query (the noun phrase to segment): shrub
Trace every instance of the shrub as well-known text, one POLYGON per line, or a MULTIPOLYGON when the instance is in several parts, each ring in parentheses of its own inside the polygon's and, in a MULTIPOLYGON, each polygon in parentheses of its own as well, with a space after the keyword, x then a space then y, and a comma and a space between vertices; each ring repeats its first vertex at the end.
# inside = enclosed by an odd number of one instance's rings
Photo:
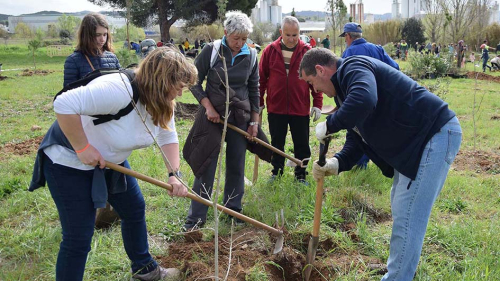
POLYGON ((445 76, 447 74, 451 67, 450 63, 448 58, 441 57, 437 57, 433 55, 419 54, 414 55, 410 57, 410 65, 409 74, 416 79, 420 79, 427 76, 434 78, 445 76))

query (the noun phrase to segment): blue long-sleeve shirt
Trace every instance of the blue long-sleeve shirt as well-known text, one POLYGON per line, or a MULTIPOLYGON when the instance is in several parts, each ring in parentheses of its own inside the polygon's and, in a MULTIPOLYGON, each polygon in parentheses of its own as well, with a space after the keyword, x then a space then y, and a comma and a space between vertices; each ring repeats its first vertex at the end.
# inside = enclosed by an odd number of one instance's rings
POLYGON ((348 130, 346 141, 343 149, 334 156, 339 159, 339 171, 350 170, 359 159, 363 153, 367 154, 373 162, 382 169, 385 176, 392 176, 393 168, 407 177, 415 179, 422 154, 426 144, 436 132, 456 114, 447 107, 449 105, 401 72, 377 59, 365 56, 353 56, 346 59, 340 59, 337 65, 337 72, 332 76, 331 80, 336 90, 335 101, 339 109, 327 118, 328 133, 334 133, 344 129, 348 130))
POLYGON ((380 45, 376 45, 368 42, 365 39, 361 38, 360 39, 354 40, 348 48, 344 52, 342 55, 342 58, 345 58, 356 55, 362 55, 374 58, 384 62, 398 70, 400 70, 399 66, 385 51, 380 45))

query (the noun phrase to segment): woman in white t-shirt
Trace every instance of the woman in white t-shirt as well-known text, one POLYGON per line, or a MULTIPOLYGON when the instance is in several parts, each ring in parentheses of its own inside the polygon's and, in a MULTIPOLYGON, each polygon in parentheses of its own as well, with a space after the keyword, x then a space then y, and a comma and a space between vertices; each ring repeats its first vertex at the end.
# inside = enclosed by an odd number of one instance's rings
POLYGON ((124 73, 107 74, 95 79, 85 86, 70 90, 58 96, 54 103, 57 120, 48 131, 40 147, 30 190, 43 186, 46 181, 58 210, 63 232, 56 268, 56 280, 82 280, 93 234, 96 209, 104 206, 107 199, 121 217, 122 235, 125 249, 130 260, 133 276, 136 280, 159 280, 168 277, 176 277, 181 273, 176 269, 166 269, 159 266, 149 253, 145 215, 145 202, 140 189, 135 179, 105 168, 105 160, 122 165, 132 151, 153 144, 155 138, 170 163, 168 183, 174 187, 171 196, 186 196, 188 191, 173 174, 178 171, 180 162, 178 141, 174 120, 174 99, 182 94, 182 89, 195 84, 197 77, 197 70, 177 49, 169 47, 161 47, 154 51, 142 61, 136 70, 133 82, 139 93, 139 99, 133 111, 118 119, 95 125, 93 115, 115 114, 130 103, 133 95, 132 84, 124 73))

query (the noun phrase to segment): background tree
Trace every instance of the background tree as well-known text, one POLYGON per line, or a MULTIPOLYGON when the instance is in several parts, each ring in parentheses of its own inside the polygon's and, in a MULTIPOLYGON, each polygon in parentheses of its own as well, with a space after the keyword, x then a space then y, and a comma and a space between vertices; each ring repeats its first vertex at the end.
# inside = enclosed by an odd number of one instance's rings
POLYGON ((491 12, 490 8, 491 2, 490 0, 479 0, 475 2, 475 6, 473 10, 472 8, 473 13, 471 16, 473 17, 473 21, 470 27, 469 26, 470 31, 464 39, 468 44, 476 46, 480 46, 486 38, 485 31, 489 24, 491 16, 491 12))
MULTIPOLYGON (((423 18, 422 22, 425 28, 424 31, 426 36, 431 42, 435 42, 442 41, 444 38, 440 40, 439 36, 441 36, 440 32, 443 28, 446 18, 444 14, 444 4, 445 6, 444 0, 427 0, 423 1, 424 5, 423 9, 426 13, 423 18)), ((423 42, 422 40, 417 42, 423 42)))
POLYGON ((31 53, 33 60, 34 66, 35 71, 36 69, 36 62, 35 58, 36 56, 36 52, 41 46, 44 35, 43 31, 39 28, 34 35, 34 37, 29 41, 28 42, 28 48, 31 53))
POLYGON ((57 27, 58 27, 60 31, 63 30, 69 31, 70 36, 68 37, 73 38, 77 31, 81 23, 81 19, 77 17, 70 15, 66 15, 64 14, 58 18, 57 27))
POLYGON ((33 36, 33 32, 28 25, 23 22, 20 22, 16 25, 15 30, 15 37, 17 38, 24 39, 28 39, 32 37, 33 36))
POLYGON ((405 39, 409 46, 412 47, 414 46, 416 42, 420 43, 425 42, 424 29, 421 20, 414 18, 409 18, 403 23, 402 32, 401 30, 402 39, 405 39))
MULTIPOLYGON (((137 27, 133 25, 129 25, 129 36, 131 39, 131 41, 136 41, 145 39, 146 37, 144 30, 144 29, 137 27)), ((117 42, 119 41, 123 41, 127 40, 127 27, 125 24, 123 27, 115 29, 115 31, 113 41, 117 42)))
POLYGON ((470 27, 474 20, 473 16, 475 12, 476 5, 476 0, 444 0, 444 6, 445 12, 449 13, 452 18, 449 22, 449 33, 451 36, 451 41, 455 43, 459 40, 464 39, 466 35, 470 32, 470 27))
MULTIPOLYGON (((329 26, 331 26, 333 33, 332 40, 333 50, 335 50, 337 37, 337 32, 339 32, 348 19, 347 16, 347 8, 343 1, 344 0, 328 0, 326 6, 327 11, 329 16, 327 21, 329 22, 329 26)), ((343 44, 341 44, 341 53, 343 50, 343 44)))
POLYGON ((401 36, 401 22, 398 20, 388 20, 390 21, 376 22, 367 26, 363 27, 363 37, 368 41, 377 44, 384 45, 390 42, 395 42, 400 40, 401 36))
MULTIPOLYGON (((131 13, 131 22, 137 26, 145 27, 155 24, 160 24, 161 39, 165 41, 170 40, 170 28, 178 19, 185 19, 187 22, 187 26, 194 26, 202 24, 209 24, 215 21, 218 16, 218 0, 171 0, 167 1, 161 0, 132 0, 131 13)), ((257 0, 228 0, 226 6, 226 10, 239 10, 250 15, 251 9, 255 7, 257 0)), ((99 5, 103 5, 108 4, 112 7, 122 9, 126 8, 126 0, 89 0, 89 2, 99 5)))

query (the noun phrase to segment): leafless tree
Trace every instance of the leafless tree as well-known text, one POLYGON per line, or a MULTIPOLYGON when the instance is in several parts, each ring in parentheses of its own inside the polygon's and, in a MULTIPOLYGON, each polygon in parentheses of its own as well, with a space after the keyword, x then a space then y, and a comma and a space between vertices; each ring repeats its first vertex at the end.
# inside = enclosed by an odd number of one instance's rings
POLYGON ((440 30, 442 30, 444 24, 446 19, 444 15, 444 10, 445 0, 428 0, 424 2, 424 11, 427 13, 423 19, 423 23, 425 27, 425 34, 428 39, 432 42, 438 42, 440 30))

